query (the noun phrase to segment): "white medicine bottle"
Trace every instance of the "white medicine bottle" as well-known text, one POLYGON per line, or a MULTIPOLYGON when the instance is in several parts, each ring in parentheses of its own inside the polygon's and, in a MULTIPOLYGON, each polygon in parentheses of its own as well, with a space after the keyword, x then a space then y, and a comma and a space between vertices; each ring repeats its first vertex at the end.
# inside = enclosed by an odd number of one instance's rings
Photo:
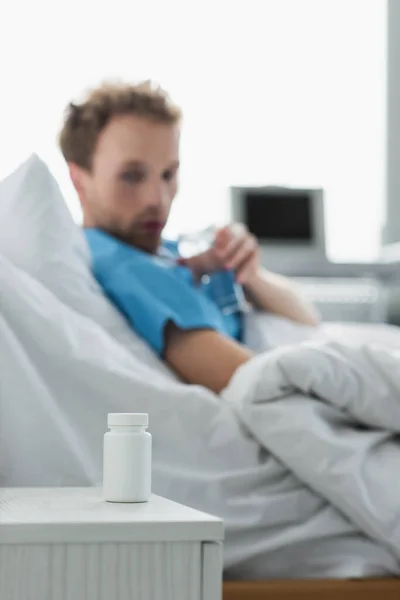
POLYGON ((151 493, 151 470, 152 436, 145 430, 148 426, 148 413, 109 413, 108 418, 108 426, 110 431, 105 434, 104 439, 103 470, 103 499, 110 502, 147 502, 151 493))

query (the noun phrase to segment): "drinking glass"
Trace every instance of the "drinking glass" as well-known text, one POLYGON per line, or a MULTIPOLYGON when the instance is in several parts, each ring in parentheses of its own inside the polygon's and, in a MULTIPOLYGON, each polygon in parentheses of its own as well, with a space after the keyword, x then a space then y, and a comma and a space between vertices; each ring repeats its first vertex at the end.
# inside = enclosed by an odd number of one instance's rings
MULTIPOLYGON (((209 286, 211 296, 224 315, 227 315, 246 310, 247 304, 242 286, 236 282, 234 271, 221 270, 212 274, 212 276, 204 275, 201 282, 209 286)), ((178 251, 180 256, 187 259, 207 251, 214 245, 217 227, 209 227, 200 231, 190 232, 179 236, 178 241, 178 251)))

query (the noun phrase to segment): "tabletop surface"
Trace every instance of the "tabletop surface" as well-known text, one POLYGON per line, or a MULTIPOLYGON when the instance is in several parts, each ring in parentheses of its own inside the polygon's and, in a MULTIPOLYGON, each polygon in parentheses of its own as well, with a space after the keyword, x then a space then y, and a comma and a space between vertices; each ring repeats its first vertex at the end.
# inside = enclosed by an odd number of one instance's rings
POLYGON ((223 525, 220 519, 153 494, 147 503, 111 503, 103 501, 101 489, 97 488, 2 488, 0 492, 0 544, 9 543, 62 543, 152 541, 220 541, 223 537, 223 525))

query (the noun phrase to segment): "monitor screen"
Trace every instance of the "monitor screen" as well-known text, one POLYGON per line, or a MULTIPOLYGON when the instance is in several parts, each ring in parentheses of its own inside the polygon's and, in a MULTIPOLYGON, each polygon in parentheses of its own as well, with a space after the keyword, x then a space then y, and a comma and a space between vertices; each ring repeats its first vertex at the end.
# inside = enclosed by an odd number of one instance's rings
POLYGON ((249 191, 245 193, 243 200, 243 219, 250 232, 260 240, 275 242, 281 241, 284 243, 297 242, 305 244, 314 242, 314 234, 312 206, 312 199, 309 192, 296 191, 292 193, 290 190, 277 192, 269 191, 249 191))

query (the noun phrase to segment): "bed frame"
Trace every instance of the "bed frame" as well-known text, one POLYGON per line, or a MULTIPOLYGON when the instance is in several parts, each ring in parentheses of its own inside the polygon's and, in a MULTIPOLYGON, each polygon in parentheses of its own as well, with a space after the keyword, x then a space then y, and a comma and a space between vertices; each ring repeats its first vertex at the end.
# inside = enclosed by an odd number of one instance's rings
POLYGON ((326 580, 298 581, 294 580, 286 581, 249 582, 224 582, 223 591, 223 600, 354 600, 400 600, 400 579, 377 579, 373 580, 356 580, 348 581, 326 580))

